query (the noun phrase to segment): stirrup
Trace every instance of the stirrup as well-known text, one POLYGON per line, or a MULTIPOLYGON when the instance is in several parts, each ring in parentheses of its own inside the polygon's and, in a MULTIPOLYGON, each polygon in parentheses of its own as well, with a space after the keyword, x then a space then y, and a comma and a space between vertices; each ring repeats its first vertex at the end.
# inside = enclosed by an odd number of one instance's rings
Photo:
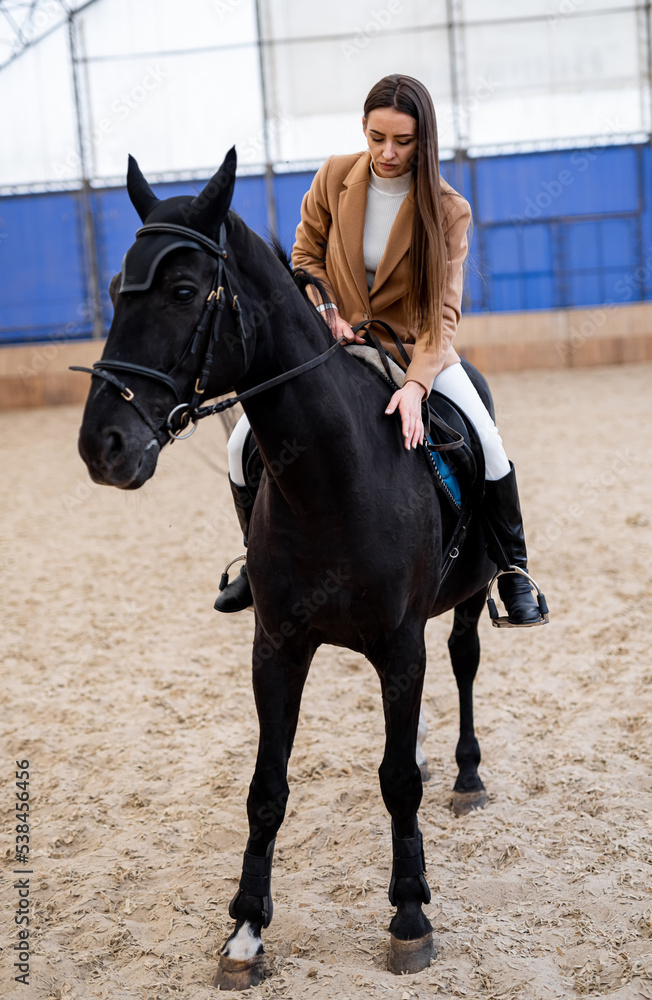
POLYGON ((219 592, 223 592, 229 584, 229 571, 232 565, 240 561, 246 562, 246 552, 236 557, 227 564, 221 576, 218 588, 219 592))
POLYGON ((531 627, 549 622, 549 611, 545 596, 536 582, 526 571, 512 564, 508 570, 497 570, 489 585, 487 595, 487 604, 493 627, 501 628, 510 628, 531 627), (519 574, 525 577, 537 591, 537 602, 541 616, 541 620, 520 624, 510 622, 507 615, 499 616, 495 602, 491 595, 493 586, 501 575, 519 574))

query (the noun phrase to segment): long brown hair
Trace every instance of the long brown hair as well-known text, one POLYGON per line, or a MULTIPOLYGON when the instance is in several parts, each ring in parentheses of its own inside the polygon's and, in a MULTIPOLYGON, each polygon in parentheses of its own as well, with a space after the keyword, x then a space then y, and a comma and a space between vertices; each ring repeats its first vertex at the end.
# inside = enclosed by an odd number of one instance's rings
POLYGON ((414 78, 400 74, 385 76, 369 92, 364 105, 365 120, 374 109, 393 108, 412 117, 417 123, 417 150, 412 166, 415 183, 416 201, 409 254, 410 264, 410 282, 407 294, 408 327, 418 335, 427 332, 429 345, 434 345, 439 351, 442 341, 443 304, 447 267, 447 247, 444 233, 436 115, 431 97, 424 85, 414 78))

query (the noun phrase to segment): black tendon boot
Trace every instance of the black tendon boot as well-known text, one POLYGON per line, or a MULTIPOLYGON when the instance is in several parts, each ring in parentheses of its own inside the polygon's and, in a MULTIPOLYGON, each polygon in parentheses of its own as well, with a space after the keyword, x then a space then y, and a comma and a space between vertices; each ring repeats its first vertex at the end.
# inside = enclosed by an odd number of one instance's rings
MULTIPOLYGON (((514 467, 510 461, 510 472, 498 481, 486 480, 485 485, 485 494, 482 506, 489 557, 495 562, 500 570, 507 570, 514 566, 527 572, 527 556, 522 519, 514 467)), ((520 574, 512 573, 498 577, 498 590, 507 612, 507 625, 526 627, 546 623, 539 605, 535 600, 529 580, 520 574)))
MULTIPOLYGON (((237 577, 230 584, 228 580, 228 570, 231 564, 230 562, 223 575, 219 586, 220 592, 214 604, 215 609, 224 613, 232 613, 245 610, 253 605, 253 599, 247 575, 246 563, 244 563, 237 577)), ((244 543, 246 548, 251 511, 254 502, 246 486, 241 486, 234 483, 229 476, 229 481, 240 526, 242 530, 244 543)))

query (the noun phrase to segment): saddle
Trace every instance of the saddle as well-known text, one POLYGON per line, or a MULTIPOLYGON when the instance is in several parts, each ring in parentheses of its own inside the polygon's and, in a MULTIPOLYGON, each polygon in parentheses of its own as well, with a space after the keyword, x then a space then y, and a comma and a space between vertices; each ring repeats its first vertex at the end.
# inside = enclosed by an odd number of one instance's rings
MULTIPOLYGON (((436 390, 432 390, 423 407, 423 420, 426 431, 426 441, 424 447, 433 461, 433 467, 442 473, 442 465, 449 466, 464 494, 473 496, 477 491, 482 496, 484 481, 484 455, 480 441, 473 424, 458 405, 436 390)), ((410 363, 410 359, 394 330, 383 321, 375 320, 374 323, 383 327, 396 345, 397 350, 405 365, 404 370, 382 345, 369 328, 370 320, 353 327, 355 333, 364 332, 365 345, 347 345, 347 352, 368 365, 389 383, 393 390, 403 387, 405 379, 405 371, 410 363)), ((455 498, 456 508, 460 510, 461 498, 455 498)))
MULTIPOLYGON (((423 447, 430 460, 436 483, 456 511, 460 510, 463 496, 473 495, 479 483, 481 493, 484 480, 484 456, 481 444, 474 426, 460 407, 447 397, 434 389, 423 406, 423 420, 426 431, 426 439, 423 447)), ((378 342, 378 345, 347 345, 346 351, 380 376, 394 391, 404 385, 405 372, 378 342)))
MULTIPOLYGON (((484 493, 485 461, 481 443, 474 425, 458 405, 436 390, 432 390, 423 407, 423 420, 426 433, 424 444, 420 449, 424 455, 437 488, 456 518, 453 529, 445 543, 442 582, 451 570, 463 543, 471 517, 479 508, 484 493)), ((365 345, 347 345, 347 352, 369 367, 388 383, 393 391, 403 386, 405 379, 405 371, 386 350, 369 328, 371 320, 352 328, 357 333, 364 330, 365 345)), ((387 331, 406 367, 410 364, 410 359, 394 330, 386 322, 374 320, 387 331)))

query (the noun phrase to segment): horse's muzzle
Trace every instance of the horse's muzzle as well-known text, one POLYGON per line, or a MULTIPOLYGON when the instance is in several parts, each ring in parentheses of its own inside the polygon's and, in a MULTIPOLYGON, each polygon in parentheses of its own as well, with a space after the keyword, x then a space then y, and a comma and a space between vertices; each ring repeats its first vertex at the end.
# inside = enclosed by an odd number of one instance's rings
POLYGON ((107 485, 126 490, 134 490, 140 488, 155 472, 161 444, 154 438, 150 438, 142 450, 135 447, 133 442, 129 442, 129 447, 122 431, 116 427, 108 428, 102 432, 95 430, 89 433, 82 425, 78 445, 80 454, 88 469, 91 479, 98 484, 107 485))

